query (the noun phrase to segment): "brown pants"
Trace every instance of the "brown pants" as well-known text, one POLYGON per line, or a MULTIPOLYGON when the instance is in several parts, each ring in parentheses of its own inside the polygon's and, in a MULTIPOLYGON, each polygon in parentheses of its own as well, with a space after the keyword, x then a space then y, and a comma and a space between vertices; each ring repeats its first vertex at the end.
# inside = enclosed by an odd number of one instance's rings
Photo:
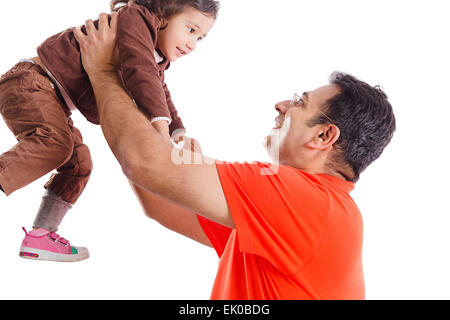
POLYGON ((71 113, 63 101, 45 72, 40 66, 27 62, 20 62, 0 78, 0 112, 6 124, 16 137, 18 143, 8 151, 0 155, 0 184, 7 196, 57 168, 57 171, 44 186, 69 203, 74 204, 83 191, 89 179, 92 168, 92 162, 88 147, 83 144, 81 133, 74 126, 70 117, 71 113))

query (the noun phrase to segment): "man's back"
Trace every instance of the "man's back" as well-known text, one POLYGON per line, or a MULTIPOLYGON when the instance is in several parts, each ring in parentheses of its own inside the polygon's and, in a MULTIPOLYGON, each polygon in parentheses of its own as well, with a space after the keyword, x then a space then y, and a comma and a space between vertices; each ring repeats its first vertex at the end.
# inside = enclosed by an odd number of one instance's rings
POLYGON ((221 256, 219 268, 211 297, 213 299, 364 299, 364 283, 362 263, 362 242, 363 230, 361 214, 349 194, 355 184, 324 174, 309 174, 291 167, 281 166, 279 172, 273 175, 261 175, 261 169, 269 168, 269 164, 255 163, 257 164, 217 164, 219 175, 236 228, 228 235, 221 226, 200 217, 202 226, 216 249, 221 256))

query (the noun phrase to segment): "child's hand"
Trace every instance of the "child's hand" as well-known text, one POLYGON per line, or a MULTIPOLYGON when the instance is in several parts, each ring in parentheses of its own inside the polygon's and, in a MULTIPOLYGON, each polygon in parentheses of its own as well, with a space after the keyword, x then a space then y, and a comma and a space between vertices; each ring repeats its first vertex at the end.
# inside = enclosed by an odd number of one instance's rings
POLYGON ((168 121, 164 120, 158 120, 160 121, 156 121, 152 122, 152 126, 165 138, 170 138, 169 131, 168 121))
POLYGON ((118 52, 116 46, 116 36, 118 15, 116 11, 111 14, 111 20, 109 24, 107 14, 103 13, 99 16, 98 31, 92 20, 86 21, 86 28, 87 36, 82 32, 80 27, 74 29, 74 35, 80 46, 83 66, 86 72, 90 75, 98 72, 109 71, 116 71, 119 65, 118 52))
POLYGON ((179 142, 183 143, 183 149, 196 153, 202 154, 202 150, 200 144, 196 139, 185 136, 181 136, 179 142))

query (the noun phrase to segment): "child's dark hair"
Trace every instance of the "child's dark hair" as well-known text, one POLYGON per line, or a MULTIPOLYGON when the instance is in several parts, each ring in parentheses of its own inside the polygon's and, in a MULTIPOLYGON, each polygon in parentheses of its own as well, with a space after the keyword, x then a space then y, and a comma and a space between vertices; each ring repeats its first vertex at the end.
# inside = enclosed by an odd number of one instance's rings
MULTIPOLYGON (((380 156, 384 149, 390 141, 396 128, 396 122, 392 107, 382 89, 378 86, 373 87, 365 83, 348 74, 336 72, 330 76, 330 83, 338 86, 340 91, 336 96, 332 98, 322 107, 322 111, 330 117, 340 130, 341 134, 335 145, 340 154, 336 160, 343 165, 349 165, 353 172, 353 176, 347 180, 356 182, 359 178, 361 172, 370 164, 380 156)), ((311 124, 316 124, 329 123, 328 119, 321 115, 317 119, 313 120, 311 124)))
POLYGON ((187 8, 191 8, 195 9, 199 11, 205 15, 211 17, 215 20, 217 17, 220 6, 220 2, 213 0, 112 0, 110 3, 112 11, 117 11, 121 6, 131 2, 141 5, 145 7, 151 12, 155 14, 159 19, 168 19, 173 16, 182 12, 187 8))

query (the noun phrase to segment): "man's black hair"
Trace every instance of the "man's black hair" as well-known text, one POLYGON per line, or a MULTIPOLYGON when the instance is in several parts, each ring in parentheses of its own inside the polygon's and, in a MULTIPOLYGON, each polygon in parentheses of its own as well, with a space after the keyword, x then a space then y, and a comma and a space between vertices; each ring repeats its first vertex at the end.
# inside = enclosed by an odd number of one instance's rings
MULTIPOLYGON (((396 127, 396 122, 392 107, 388 100, 387 96, 382 89, 378 86, 373 87, 351 75, 339 72, 334 72, 330 77, 330 83, 338 86, 340 92, 335 96, 326 102, 322 107, 322 111, 332 119, 334 123, 340 130, 340 136, 335 145, 338 156, 339 162, 344 161, 346 166, 352 168, 352 176, 346 175, 348 180, 355 182, 359 179, 360 173, 364 170, 375 160, 380 156, 385 148, 391 140, 396 127)), ((314 120, 314 124, 330 123, 324 116, 320 116, 314 120)))

